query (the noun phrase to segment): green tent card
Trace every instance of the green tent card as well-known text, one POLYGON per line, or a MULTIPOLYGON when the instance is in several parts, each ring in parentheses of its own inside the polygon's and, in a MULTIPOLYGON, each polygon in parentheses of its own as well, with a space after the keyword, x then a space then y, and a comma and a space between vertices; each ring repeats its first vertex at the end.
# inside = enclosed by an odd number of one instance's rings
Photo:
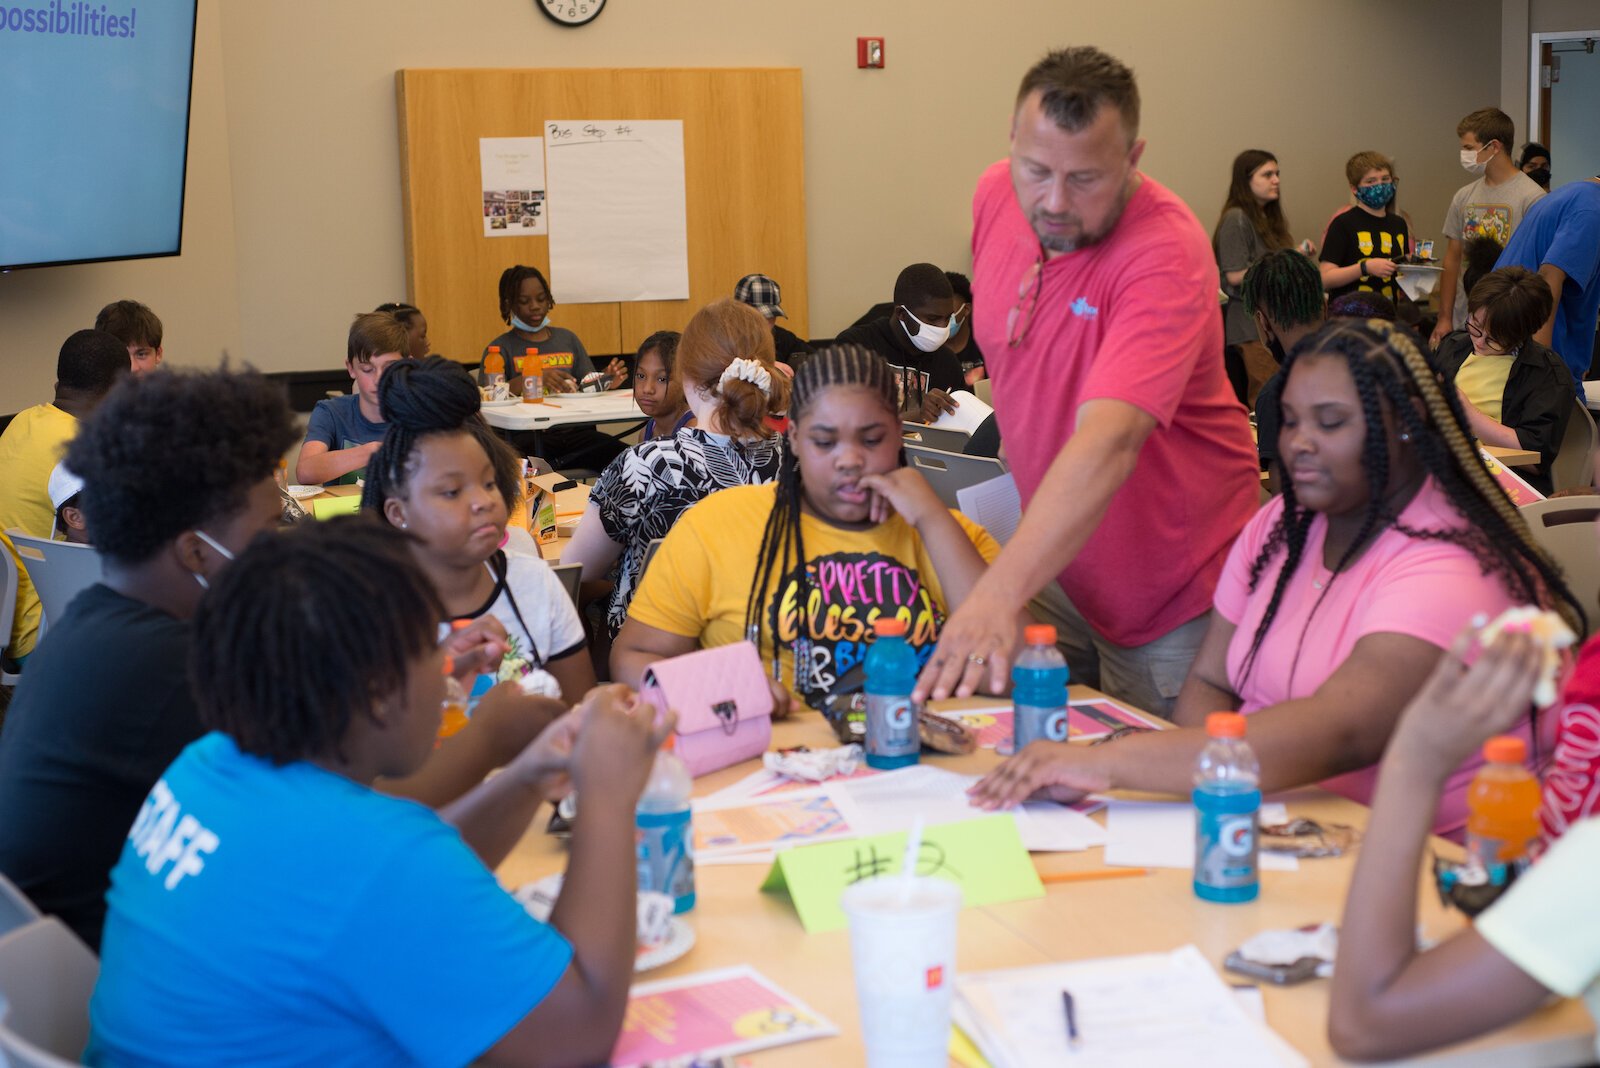
POLYGON ((342 496, 320 497, 311 500, 314 517, 319 520, 329 519, 339 515, 352 515, 360 512, 361 496, 356 494, 342 496))
MULTIPOLYGON (((948 879, 962 887, 964 906, 983 905, 1044 896, 1044 889, 1011 814, 989 816, 925 828, 917 862, 917 874, 948 879)), ((838 903, 845 889, 862 879, 899 873, 909 834, 897 832, 797 847, 780 851, 761 888, 765 891, 788 891, 805 929, 812 933, 846 927, 847 920, 838 903)))

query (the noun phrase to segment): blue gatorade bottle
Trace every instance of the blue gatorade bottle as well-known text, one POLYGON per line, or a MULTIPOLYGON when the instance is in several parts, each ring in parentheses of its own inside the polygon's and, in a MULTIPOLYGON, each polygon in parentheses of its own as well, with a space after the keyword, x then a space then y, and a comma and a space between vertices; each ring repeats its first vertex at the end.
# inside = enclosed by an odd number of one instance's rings
POLYGON ((1013 745, 1016 752, 1034 740, 1064 741, 1068 739, 1068 694, 1069 668, 1056 645, 1057 629, 1049 625, 1029 625, 1024 630, 1026 645, 1012 670, 1013 690, 1013 745))
POLYGON ((1196 812, 1196 850, 1193 877, 1194 893, 1203 900, 1225 903, 1239 903, 1254 900, 1259 892, 1257 829, 1261 799, 1258 761, 1245 739, 1245 716, 1234 712, 1217 712, 1207 716, 1206 727, 1210 739, 1197 760, 1192 797, 1196 812))
POLYGON ((882 770, 904 767, 919 762, 920 736, 910 696, 918 675, 917 657, 905 640, 906 623, 898 618, 880 617, 874 623, 875 639, 865 658, 866 728, 865 738, 866 762, 869 767, 882 770))
POLYGON ((674 898, 674 913, 690 911, 696 903, 691 804, 692 778, 683 762, 674 751, 674 738, 670 735, 656 755, 652 772, 636 806, 636 829, 635 834, 638 889, 663 893, 674 898))

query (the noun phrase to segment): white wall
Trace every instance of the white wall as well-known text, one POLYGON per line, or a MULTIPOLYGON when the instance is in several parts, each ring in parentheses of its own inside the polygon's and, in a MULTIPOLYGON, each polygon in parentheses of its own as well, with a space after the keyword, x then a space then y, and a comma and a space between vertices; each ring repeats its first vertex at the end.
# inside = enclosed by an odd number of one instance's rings
MULTIPOLYGON (((1600 174, 1600 48, 1593 55, 1579 50, 1560 53, 1560 80, 1552 87, 1550 148, 1552 155, 1552 186, 1600 174)), ((1556 47, 1571 48, 1571 43, 1563 42, 1556 47)), ((1600 10, 1596 10, 1595 19, 1600 25, 1600 10)))
POLYGON ((336 366, 350 314, 402 294, 404 273, 393 71, 405 67, 799 66, 804 71, 807 227, 813 335, 830 336, 888 293, 900 267, 918 260, 967 266, 970 192, 981 168, 1004 154, 1011 102, 1021 73, 1050 46, 1094 42, 1134 65, 1144 94, 1146 170, 1187 198, 1209 230, 1224 194, 1231 158, 1246 146, 1275 150, 1283 164, 1285 204, 1297 236, 1318 236, 1329 215, 1347 199, 1342 162, 1356 150, 1375 148, 1397 157, 1405 206, 1425 236, 1436 236, 1450 195, 1463 182, 1452 133, 1459 116, 1500 98, 1501 86, 1482 72, 1502 71, 1502 0, 1354 0, 1334 5, 1255 0, 1203 4, 1174 0, 1084 6, 1037 0, 978 6, 967 0, 804 5, 767 0, 615 1, 591 27, 565 31, 548 22, 529 0, 357 0, 222 4, 201 0, 184 256, 172 260, 20 272, 0 281, 0 411, 12 411, 48 395, 58 343, 110 298, 143 298, 166 320, 170 360, 211 364, 224 346, 270 370, 336 366), (854 68, 856 36, 887 36, 887 71, 863 72, 854 68))

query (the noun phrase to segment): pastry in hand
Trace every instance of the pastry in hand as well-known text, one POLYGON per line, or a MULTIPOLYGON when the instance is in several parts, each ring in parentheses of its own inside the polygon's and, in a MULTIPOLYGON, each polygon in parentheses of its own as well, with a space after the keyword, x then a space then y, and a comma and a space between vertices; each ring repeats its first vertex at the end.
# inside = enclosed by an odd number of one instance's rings
POLYGON ((1554 704, 1558 697, 1558 683, 1564 652, 1576 643, 1577 637, 1558 614, 1529 606, 1509 608, 1481 629, 1478 640, 1481 646, 1488 648, 1503 632, 1525 632, 1533 638, 1543 654, 1543 669, 1532 699, 1537 707, 1544 708, 1554 704))

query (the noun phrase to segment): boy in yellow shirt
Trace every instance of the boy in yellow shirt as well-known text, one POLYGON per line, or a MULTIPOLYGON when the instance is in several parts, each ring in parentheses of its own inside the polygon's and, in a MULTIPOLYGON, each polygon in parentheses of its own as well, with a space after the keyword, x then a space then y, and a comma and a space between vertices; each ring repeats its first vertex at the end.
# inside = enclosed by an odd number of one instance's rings
MULTIPOLYGON (((0 439, 0 532, 16 529, 41 537, 49 535, 56 515, 48 490, 49 477, 62 456, 66 444, 76 433, 79 420, 93 411, 121 375, 131 369, 127 347, 112 334, 98 330, 81 330, 68 337, 58 355, 54 401, 28 408, 14 417, 0 439)), ((21 558, 17 558, 19 577, 16 612, 5 655, 20 663, 36 642, 41 612, 38 599, 21 558)), ((0 533, 0 543, 16 558, 17 554, 9 538, 0 533)))

